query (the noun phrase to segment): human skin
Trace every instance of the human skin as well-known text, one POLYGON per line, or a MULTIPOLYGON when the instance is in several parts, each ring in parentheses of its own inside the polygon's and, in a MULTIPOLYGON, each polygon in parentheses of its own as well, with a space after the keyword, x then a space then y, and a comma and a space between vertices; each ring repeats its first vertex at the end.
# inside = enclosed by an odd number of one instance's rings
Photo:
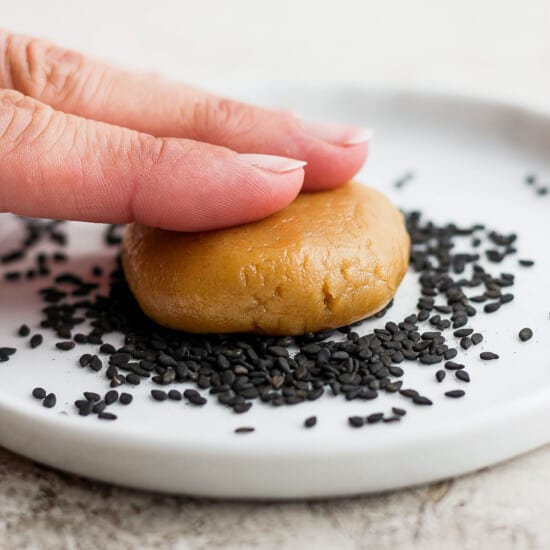
POLYGON ((180 231, 202 231, 259 220, 288 205, 301 190, 312 191, 335 187, 351 179, 366 160, 370 131, 364 128, 306 123, 291 112, 260 108, 215 95, 184 84, 171 82, 154 75, 129 72, 64 49, 44 40, 0 31, 0 211, 36 217, 115 223, 139 222, 146 225, 180 231))

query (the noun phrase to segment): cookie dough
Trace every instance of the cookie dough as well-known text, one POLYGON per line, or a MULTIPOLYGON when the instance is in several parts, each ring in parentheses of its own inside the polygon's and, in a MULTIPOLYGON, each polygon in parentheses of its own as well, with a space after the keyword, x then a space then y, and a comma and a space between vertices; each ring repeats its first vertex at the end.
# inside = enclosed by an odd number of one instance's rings
POLYGON ((409 257, 409 239, 402 215, 383 194, 357 183, 349 183, 335 190, 301 194, 285 209, 261 221, 221 230, 198 233, 181 233, 152 228, 134 223, 126 226, 122 247, 123 266, 129 286, 144 312, 159 324, 172 328, 198 333, 225 333, 250 331, 276 335, 293 335, 342 326, 369 316, 384 308, 393 297, 407 269, 409 257))

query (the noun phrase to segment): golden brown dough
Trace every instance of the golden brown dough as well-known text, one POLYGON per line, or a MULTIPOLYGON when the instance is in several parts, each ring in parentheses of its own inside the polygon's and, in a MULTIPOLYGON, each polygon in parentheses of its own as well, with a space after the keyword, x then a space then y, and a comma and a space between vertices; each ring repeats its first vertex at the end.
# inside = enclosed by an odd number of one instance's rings
POLYGON ((401 213, 380 192, 356 183, 350 183, 335 190, 302 194, 284 210, 258 222, 221 230, 199 233, 180 233, 131 224, 125 230, 122 252, 123 265, 128 283, 144 312, 161 325, 197 333, 251 331, 270 334, 297 334, 345 325, 376 313, 391 300, 407 269, 409 254, 409 239, 401 213))

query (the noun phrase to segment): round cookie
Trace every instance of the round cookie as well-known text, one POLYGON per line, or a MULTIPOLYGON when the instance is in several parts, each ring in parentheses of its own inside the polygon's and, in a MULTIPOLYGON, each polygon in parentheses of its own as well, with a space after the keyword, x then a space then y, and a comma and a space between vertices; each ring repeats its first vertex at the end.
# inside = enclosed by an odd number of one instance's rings
POLYGON ((383 194, 354 182, 333 190, 301 194, 287 208, 261 221, 217 231, 197 233, 179 233, 133 224, 126 226, 122 247, 123 266, 129 286, 144 312, 158 323, 171 328, 200 333, 254 332, 277 335, 293 335, 346 325, 378 312, 392 299, 408 267, 410 241, 402 215, 383 194))

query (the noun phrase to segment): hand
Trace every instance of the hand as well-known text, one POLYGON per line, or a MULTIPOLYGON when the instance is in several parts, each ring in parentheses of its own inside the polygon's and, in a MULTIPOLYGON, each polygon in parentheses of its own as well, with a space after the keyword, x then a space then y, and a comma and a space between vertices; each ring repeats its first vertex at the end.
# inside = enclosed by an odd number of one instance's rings
POLYGON ((290 113, 259 108, 216 96, 186 85, 169 82, 147 74, 136 74, 117 69, 55 46, 45 41, 0 31, 0 210, 28 216, 116 223, 125 223, 135 220, 148 225, 182 231, 206 230, 257 220, 285 207, 302 190, 321 190, 344 183, 356 173, 366 158, 369 131, 358 128, 304 123, 290 113))

